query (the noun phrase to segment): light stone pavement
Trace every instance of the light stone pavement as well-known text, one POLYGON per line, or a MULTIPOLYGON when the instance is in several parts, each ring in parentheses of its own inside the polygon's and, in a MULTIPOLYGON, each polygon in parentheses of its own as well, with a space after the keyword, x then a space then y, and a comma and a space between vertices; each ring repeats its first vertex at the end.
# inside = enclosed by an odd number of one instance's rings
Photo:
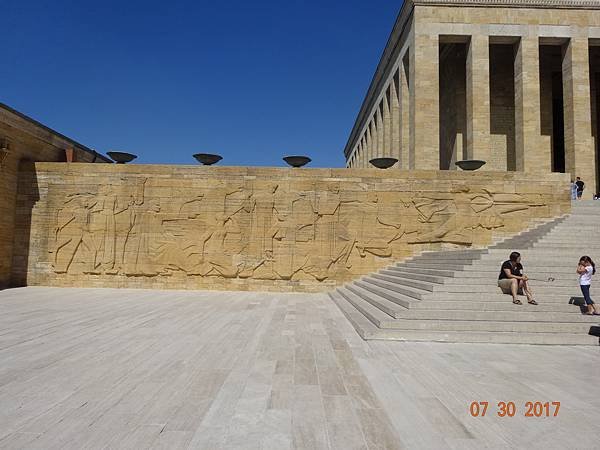
POLYGON ((52 449, 123 448, 272 449, 397 449, 471 449, 494 448, 597 449, 600 436, 596 422, 600 416, 600 347, 567 347, 415 343, 362 341, 331 300, 325 294, 297 294, 34 288, 0 291, 0 448, 52 449), (525 401, 561 401, 559 417, 523 417, 525 401), (518 408, 515 417, 497 417, 496 402, 513 400, 518 408), (474 400, 491 402, 486 418, 472 418, 468 406, 474 400))

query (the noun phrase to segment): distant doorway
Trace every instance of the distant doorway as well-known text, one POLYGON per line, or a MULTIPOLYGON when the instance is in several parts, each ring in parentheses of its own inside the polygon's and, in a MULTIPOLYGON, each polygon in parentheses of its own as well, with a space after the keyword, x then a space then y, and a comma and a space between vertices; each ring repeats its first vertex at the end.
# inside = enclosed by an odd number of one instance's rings
POLYGON ((465 159, 466 143, 466 62, 468 43, 446 42, 440 41, 439 53, 439 146, 440 150, 439 161, 441 170, 456 170, 455 161, 465 159))
POLYGON ((491 42, 489 47, 490 93, 490 142, 492 154, 496 168, 500 170, 515 171, 516 167, 515 107, 515 44, 491 42))
POLYGON ((563 86, 562 63, 562 45, 541 45, 539 50, 540 72, 540 118, 542 139, 541 143, 551 155, 551 168, 553 172, 565 173, 565 143, 563 86))
POLYGON ((600 193, 600 139, 599 135, 600 129, 600 47, 597 43, 593 43, 589 50, 591 94, 592 112, 592 135, 594 140, 595 152, 595 161, 594 159, 596 178, 596 184, 594 192, 595 194, 600 193))

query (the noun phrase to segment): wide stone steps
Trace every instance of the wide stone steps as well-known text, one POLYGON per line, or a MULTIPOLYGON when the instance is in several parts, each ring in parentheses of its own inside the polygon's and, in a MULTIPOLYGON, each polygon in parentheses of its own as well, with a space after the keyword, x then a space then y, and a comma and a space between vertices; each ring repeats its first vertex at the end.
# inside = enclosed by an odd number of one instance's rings
POLYGON ((582 324, 595 323, 595 317, 583 315, 579 313, 534 312, 518 312, 504 311, 490 313, 486 311, 452 310, 434 310, 402 309, 394 304, 385 305, 392 313, 392 315, 381 309, 380 305, 376 305, 351 292, 344 291, 342 287, 338 292, 371 320, 377 326, 383 328, 405 329, 409 327, 416 327, 410 329, 442 329, 452 331, 464 330, 466 325, 470 331, 475 329, 501 331, 528 331, 577 332, 582 324))
POLYGON ((472 254, 468 253, 459 253, 449 252, 446 254, 424 254, 417 258, 413 259, 413 261, 425 262, 429 262, 462 261, 470 262, 476 259, 480 259, 480 258, 483 253, 476 253, 472 254))
MULTIPOLYGON (((379 271, 378 275, 386 276, 386 279, 402 283, 405 280, 417 281, 429 283, 434 285, 447 284, 491 285, 496 286, 499 273, 499 268, 496 266, 478 270, 458 272, 453 272, 448 270, 438 271, 438 275, 424 274, 417 271, 406 271, 406 269, 393 267, 379 271)), ((559 274, 550 271, 546 272, 532 272, 528 271, 527 273, 531 280, 530 284, 533 286, 542 286, 550 288, 557 286, 564 287, 578 287, 578 278, 574 273, 564 274, 559 274), (551 282, 547 281, 550 277, 555 279, 551 282)))
POLYGON ((575 242, 561 241, 550 241, 548 242, 544 242, 539 244, 535 244, 532 248, 534 250, 553 249, 556 251, 562 250, 566 250, 571 252, 578 253, 582 251, 586 251, 592 253, 597 253, 600 251, 600 247, 591 243, 590 245, 586 245, 580 242, 576 243, 575 242))
POLYGON ((382 269, 382 273, 384 271, 402 273, 422 275, 430 275, 436 277, 450 277, 455 276, 455 270, 424 268, 420 268, 401 266, 391 266, 385 269, 382 269))
POLYGON ((390 315, 394 316, 397 311, 401 311, 397 307, 404 309, 413 308, 416 303, 421 303, 421 301, 411 297, 392 291, 386 293, 374 287, 375 292, 372 290, 366 289, 358 283, 352 283, 354 284, 349 284, 340 292, 345 296, 346 291, 350 291, 351 294, 357 295, 376 306, 381 306, 381 309, 386 311, 390 315), (390 305, 391 302, 395 306, 390 305))
MULTIPOLYGON (((432 286, 432 291, 436 293, 440 292, 443 293, 471 293, 484 294, 491 293, 491 294, 499 292, 496 279, 492 284, 448 284, 432 286)), ((569 295, 580 290, 569 286, 549 286, 548 282, 546 285, 541 285, 535 286, 535 291, 539 294, 569 295)))
MULTIPOLYGON (((410 309, 422 309, 429 310, 433 309, 448 310, 468 310, 491 311, 514 311, 515 307, 510 299, 505 298, 494 301, 487 299, 484 301, 480 299, 474 299, 470 300, 466 298, 456 300, 446 299, 438 299, 432 300, 428 299, 424 301, 415 302, 410 305, 410 309)), ((519 310, 533 312, 555 312, 580 314, 580 310, 577 306, 568 304, 563 300, 549 303, 546 297, 543 302, 536 306, 530 305, 525 301, 519 310)))
MULTIPOLYGON (((556 275, 567 274, 573 274, 575 271, 578 258, 573 263, 573 260, 565 261, 550 260, 539 263, 535 259, 527 261, 527 265, 525 260, 522 261, 525 269, 525 273, 543 273, 550 272, 556 275)), ((494 271, 499 274, 501 265, 508 257, 506 254, 504 257, 494 261, 479 262, 474 265, 467 265, 460 269, 464 272, 477 272, 494 271)), ((450 269, 442 269, 446 271, 450 269)))
MULTIPOLYGON (((373 274, 372 276, 363 278, 362 281, 399 292, 420 299, 434 294, 439 296, 439 293, 469 293, 474 295, 500 293, 497 283, 497 275, 488 279, 482 278, 447 278, 444 283, 431 283, 421 282, 422 288, 415 287, 415 280, 400 277, 377 274, 373 274), (413 289, 410 294, 405 291, 406 287, 413 289), (413 295, 415 289, 420 295, 417 296, 413 295), (402 287, 401 291, 396 290, 398 286, 402 287)), ((556 280, 552 282, 538 281, 542 278, 534 278, 530 283, 530 289, 539 294, 545 296, 549 295, 562 296, 580 295, 580 289, 577 280, 556 280)))
MULTIPOLYGON (((516 310, 514 305, 510 302, 482 302, 478 303, 468 302, 447 302, 441 301, 433 302, 427 301, 413 302, 408 309, 394 302, 381 297, 366 295, 354 289, 338 288, 337 291, 357 308, 369 310, 374 308, 386 315, 385 320, 392 318, 397 319, 441 320, 491 321, 488 312, 493 311, 497 313, 491 318, 497 322, 505 322, 509 321, 522 322, 534 321, 539 322, 592 322, 597 318, 581 315, 578 306, 565 304, 555 305, 549 304, 534 306, 526 303, 516 310), (459 303, 461 307, 454 307, 459 303)), ((395 325, 386 324, 385 326, 395 328, 395 325)), ((385 317, 381 315, 373 317, 385 317)))
POLYGON ((392 283, 382 280, 370 277, 365 277, 360 281, 354 283, 370 291, 386 297, 398 293, 418 300, 422 300, 426 297, 428 293, 432 293, 434 290, 426 291, 408 286, 392 283))
POLYGON ((390 283, 395 285, 396 284, 426 291, 433 292, 436 286, 442 286, 438 283, 433 283, 425 281, 420 281, 412 279, 390 275, 383 274, 380 272, 371 275, 370 277, 364 277, 363 279, 368 282, 377 283, 381 281, 386 282, 384 286, 388 287, 390 283))
POLYGON ((576 241, 576 246, 559 240, 570 239, 571 231, 582 223, 572 216, 538 224, 535 228, 498 242, 487 249, 472 249, 426 252, 341 287, 330 294, 363 338, 426 341, 592 345, 597 343, 597 339, 587 335, 590 325, 600 322, 600 317, 582 315, 579 306, 569 304, 569 298, 582 296, 574 272, 577 260, 584 250, 593 257, 600 246, 592 238, 596 232, 600 238, 600 228, 595 224, 582 228, 590 232, 589 244, 576 241), (536 306, 527 304, 525 298, 521 297, 523 305, 513 305, 510 295, 504 295, 496 285, 501 264, 513 250, 521 251, 526 273, 532 278, 530 282, 536 299, 540 304, 536 306), (547 239, 556 239, 559 243, 541 244, 547 239), (554 235, 565 227, 570 229, 563 235, 554 235), (549 277, 555 278, 551 283, 547 281, 549 277))
MULTIPOLYGON (((535 277, 530 273, 530 277, 529 284, 532 289, 544 291, 553 291, 557 288, 574 289, 578 291, 579 289, 577 279, 557 278, 552 282, 541 281, 542 277, 535 277)), ((493 290, 497 290, 498 273, 493 272, 491 276, 484 276, 468 278, 462 276, 453 278, 447 278, 443 284, 444 286, 453 285, 466 285, 464 284, 475 286, 492 286, 493 290)), ((434 290, 443 291, 443 285, 438 289, 434 288, 434 290)))
POLYGON ((418 329, 401 329, 379 328, 360 311, 336 292, 331 292, 330 295, 363 339, 369 340, 374 339, 383 340, 406 341, 443 342, 468 343, 490 343, 564 345, 597 345, 597 338, 584 334, 589 326, 583 324, 577 332, 569 333, 537 332, 528 331, 524 332, 506 331, 502 332, 496 331, 471 331, 461 330, 457 331, 418 329))
MULTIPOLYGON (((492 301, 504 301, 512 304, 512 300, 511 296, 502 294, 499 289, 494 293, 487 293, 483 294, 479 293, 451 292, 435 292, 423 297, 422 301, 428 301, 435 300, 444 301, 449 300, 454 301, 458 300, 463 301, 471 301, 476 303, 492 301)), ((578 289, 573 291, 568 294, 557 294, 550 292, 540 293, 538 289, 534 289, 534 298, 540 303, 568 304, 571 297, 582 297, 581 293, 578 289)), ((525 301, 525 297, 519 296, 522 301, 525 301)))

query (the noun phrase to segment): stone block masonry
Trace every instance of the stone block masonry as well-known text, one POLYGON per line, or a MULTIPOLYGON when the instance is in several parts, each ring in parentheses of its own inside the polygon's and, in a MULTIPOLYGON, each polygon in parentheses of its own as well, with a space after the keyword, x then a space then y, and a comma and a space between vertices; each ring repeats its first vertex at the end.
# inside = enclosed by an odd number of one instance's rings
POLYGON ((324 291, 426 249, 476 247, 488 244, 496 237, 519 232, 537 219, 556 217, 570 210, 568 177, 563 174, 535 175, 503 172, 412 171, 364 169, 301 169, 177 166, 65 164, 61 163, 37 163, 23 167, 20 177, 12 277, 14 284, 61 286, 297 291, 324 291))
POLYGON ((107 162, 106 158, 68 138, 50 129, 5 105, 0 104, 0 146, 7 149, 7 153, 0 163, 0 289, 9 285, 10 281, 13 250, 17 181, 20 164, 26 161, 65 161, 68 150, 74 160, 84 162, 107 162))
POLYGON ((396 169, 456 170, 455 161, 462 159, 477 159, 487 161, 482 170, 501 170, 537 173, 569 173, 573 179, 579 175, 586 183, 585 199, 600 191, 600 147, 596 138, 598 118, 596 107, 600 99, 595 83, 600 71, 597 55, 600 44, 600 2, 577 0, 405 0, 344 150, 348 168, 369 167, 369 159, 391 155, 399 160, 396 169), (391 115, 387 128, 402 130, 401 139, 386 139, 386 127, 377 126, 380 112, 390 98, 396 100, 400 84, 403 98, 391 115))

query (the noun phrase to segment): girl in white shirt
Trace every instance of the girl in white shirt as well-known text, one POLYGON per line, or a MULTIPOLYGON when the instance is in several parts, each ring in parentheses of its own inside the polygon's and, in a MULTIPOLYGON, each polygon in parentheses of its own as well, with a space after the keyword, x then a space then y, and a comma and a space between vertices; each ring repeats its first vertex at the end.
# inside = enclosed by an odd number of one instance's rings
POLYGON ((579 261, 577 269, 577 273, 579 274, 579 283, 588 310, 586 314, 589 315, 600 315, 600 308, 591 300, 590 293, 591 279, 595 272, 595 264, 589 256, 582 256, 579 261))

